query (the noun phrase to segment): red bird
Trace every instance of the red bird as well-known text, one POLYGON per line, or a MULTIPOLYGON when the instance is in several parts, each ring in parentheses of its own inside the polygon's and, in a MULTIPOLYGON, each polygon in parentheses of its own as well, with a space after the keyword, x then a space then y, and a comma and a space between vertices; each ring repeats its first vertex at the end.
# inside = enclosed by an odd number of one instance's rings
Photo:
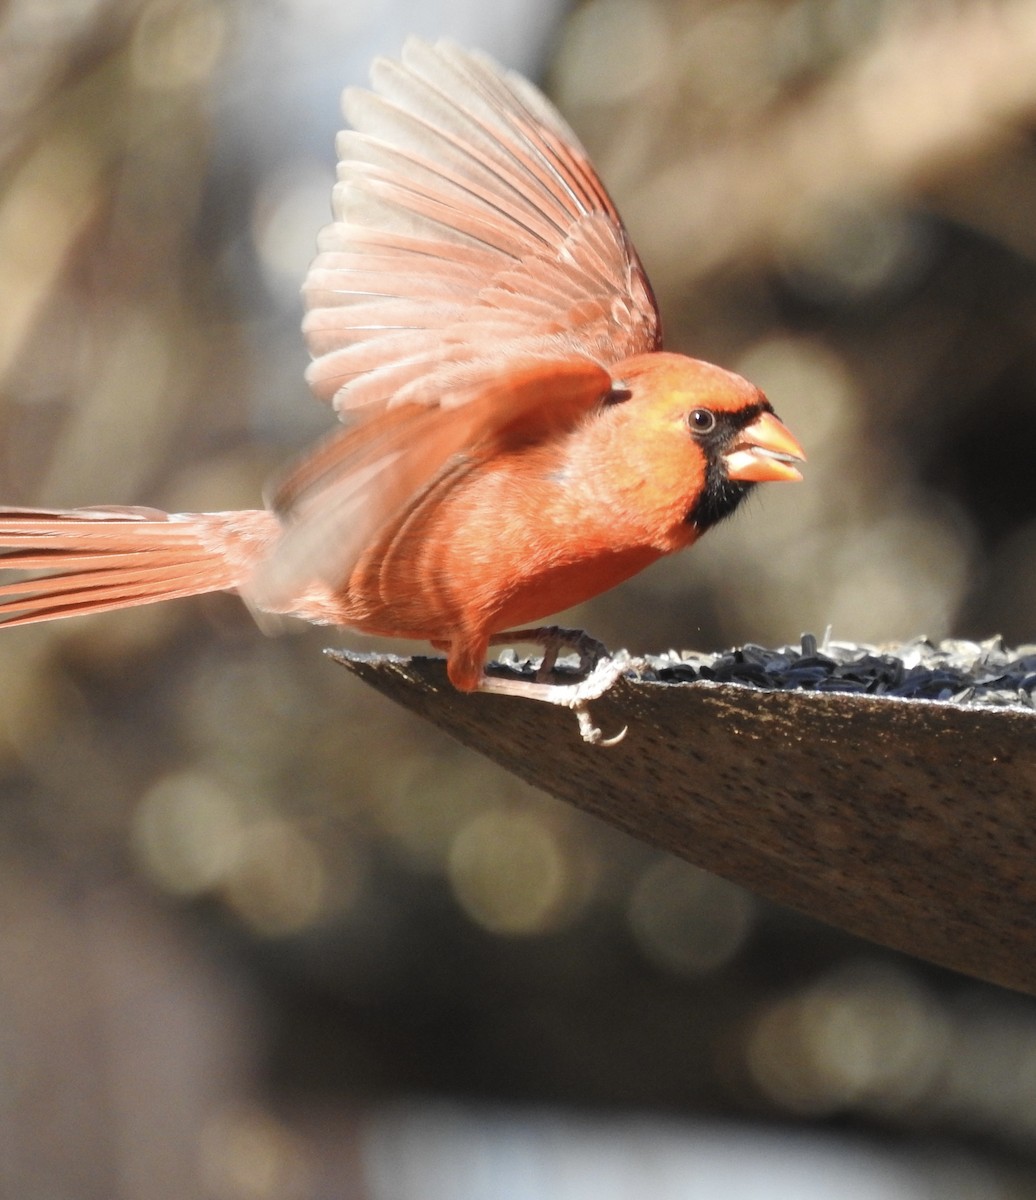
POLYGON ((138 508, 48 510, 0 509, 0 566, 20 572, 0 589, 0 624, 28 623, 220 590, 237 591, 254 609, 381 635, 427 640, 446 651, 449 678, 457 688, 534 696, 575 708, 587 739, 599 739, 583 708, 620 674, 627 661, 604 659, 584 684, 564 685, 489 677, 482 666, 490 644, 506 640, 542 641, 551 666, 559 638, 552 630, 517 629, 614 587, 660 557, 688 546, 735 509, 757 481, 798 479, 802 451, 757 387, 717 366, 661 350, 660 321, 651 288, 617 212, 573 132, 535 87, 481 55, 411 39, 399 61, 377 60, 370 91, 348 90, 333 212, 304 285, 310 385, 346 423, 290 471, 262 510, 182 515, 138 508))

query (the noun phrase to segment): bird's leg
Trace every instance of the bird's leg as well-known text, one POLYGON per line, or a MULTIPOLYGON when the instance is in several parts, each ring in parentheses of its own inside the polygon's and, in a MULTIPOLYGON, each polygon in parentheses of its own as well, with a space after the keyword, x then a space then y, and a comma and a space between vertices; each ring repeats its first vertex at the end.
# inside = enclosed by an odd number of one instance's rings
POLYGON ((476 687, 483 692, 533 699, 569 708, 576 714, 582 739, 592 745, 614 746, 626 736, 627 728, 611 738, 603 739, 602 732, 593 722, 587 708, 589 702, 600 697, 634 664, 625 650, 612 656, 603 644, 582 631, 551 627, 541 627, 498 633, 489 638, 490 645, 528 642, 544 646, 544 656, 533 680, 518 680, 482 673, 476 687), (575 683, 547 682, 555 667, 558 651, 564 647, 575 649, 580 657, 580 669, 585 678, 575 683))

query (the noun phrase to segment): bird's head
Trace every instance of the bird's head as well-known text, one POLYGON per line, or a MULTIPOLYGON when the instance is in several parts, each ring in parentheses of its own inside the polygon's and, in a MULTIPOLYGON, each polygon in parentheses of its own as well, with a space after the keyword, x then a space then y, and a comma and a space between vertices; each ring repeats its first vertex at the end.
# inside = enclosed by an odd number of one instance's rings
POLYGON ((795 464, 806 459, 801 445, 777 417, 763 392, 743 378, 709 363, 670 353, 652 353, 627 360, 615 369, 617 407, 624 407, 628 457, 639 467, 641 490, 669 506, 672 521, 679 520, 695 537, 732 513, 757 482, 802 479, 795 464))

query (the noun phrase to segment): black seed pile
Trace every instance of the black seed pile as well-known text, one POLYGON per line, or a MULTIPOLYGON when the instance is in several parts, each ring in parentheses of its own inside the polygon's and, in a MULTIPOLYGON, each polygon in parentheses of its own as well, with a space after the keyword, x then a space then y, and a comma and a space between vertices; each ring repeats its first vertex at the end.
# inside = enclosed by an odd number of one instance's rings
POLYGON ((676 650, 646 659, 641 677, 666 682, 706 680, 777 690, 849 692, 989 706, 1020 706, 1036 709, 1036 644, 1009 649, 998 636, 982 642, 951 640, 933 643, 924 638, 882 647, 828 641, 819 644, 812 634, 804 634, 800 645, 771 649, 751 644, 715 654, 676 650))

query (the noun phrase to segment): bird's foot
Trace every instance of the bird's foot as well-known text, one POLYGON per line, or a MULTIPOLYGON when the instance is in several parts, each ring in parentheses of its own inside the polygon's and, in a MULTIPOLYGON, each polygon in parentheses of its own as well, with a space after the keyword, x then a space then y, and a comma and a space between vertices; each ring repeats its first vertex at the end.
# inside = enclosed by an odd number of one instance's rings
POLYGON ((628 726, 610 738, 605 738, 590 716, 587 705, 605 693, 635 662, 625 650, 611 655, 603 644, 582 631, 551 627, 512 631, 494 636, 491 643, 530 642, 544 646, 544 656, 536 671, 535 680, 521 680, 483 673, 478 689, 483 692, 533 699, 569 708, 575 713, 583 740, 593 745, 614 746, 626 736, 628 726), (586 677, 574 683, 551 682, 559 651, 563 648, 575 649, 580 659, 579 669, 586 677))
POLYGON ((544 626, 506 631, 492 635, 489 645, 510 645, 516 643, 529 643, 542 646, 544 653, 536 672, 537 682, 548 682, 554 673, 560 651, 564 649, 574 651, 579 657, 578 673, 588 676, 601 660, 611 658, 610 652, 602 642, 582 630, 553 626, 544 626))

